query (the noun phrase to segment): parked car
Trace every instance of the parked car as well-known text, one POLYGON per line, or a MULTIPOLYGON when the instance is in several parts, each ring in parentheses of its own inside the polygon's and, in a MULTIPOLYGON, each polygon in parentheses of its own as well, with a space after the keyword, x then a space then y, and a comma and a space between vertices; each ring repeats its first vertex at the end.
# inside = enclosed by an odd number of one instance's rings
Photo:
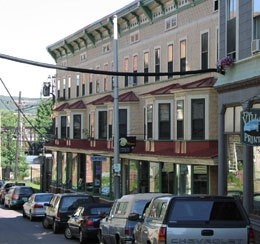
POLYGON ((28 201, 23 204, 23 217, 28 217, 31 221, 35 218, 37 218, 44 217, 45 213, 45 208, 44 204, 47 203, 49 203, 53 195, 53 193, 34 193, 29 197, 28 201))
POLYGON ((122 196, 121 198, 115 201, 108 216, 100 221, 100 228, 98 236, 100 243, 134 243, 133 232, 135 226, 138 222, 144 211, 147 206, 152 199, 157 196, 164 196, 170 194, 162 193, 138 193, 136 194, 131 194, 122 196))
POLYGON ((77 208, 78 207, 88 202, 95 202, 95 198, 91 195, 82 193, 57 193, 59 194, 54 194, 50 202, 43 205, 47 208, 45 210, 45 214, 43 219, 42 224, 44 228, 48 228, 52 227, 53 233, 57 233, 61 230, 63 229, 64 230, 67 225, 67 222, 69 218, 77 208))
POLYGON ((4 185, 5 181, 4 180, 0 180, 0 187, 2 187, 4 185))
POLYGON ((5 196, 4 205, 5 207, 14 208, 22 208, 23 204, 28 201, 29 197, 34 193, 34 189, 32 187, 26 186, 12 186, 9 190, 5 196))
POLYGON ((78 238, 80 243, 85 243, 89 239, 97 239, 97 235, 99 230, 100 220, 104 218, 107 214, 108 215, 111 208, 112 204, 106 203, 87 203, 82 206, 78 207, 74 213, 69 219, 67 223, 67 226, 65 230, 64 235, 67 239, 78 238))
POLYGON ((6 182, 1 186, 0 191, 0 200, 3 205, 4 203, 4 201, 6 193, 9 191, 10 187, 17 185, 20 186, 25 186, 25 183, 10 182, 6 182))
POLYGON ((250 221, 244 208, 239 198, 227 196, 197 196, 187 195, 183 196, 162 197, 154 198, 145 212, 143 221, 138 223, 135 227, 134 236, 136 244, 151 243, 155 244, 188 243, 255 243, 254 236, 254 232, 250 225, 250 221))

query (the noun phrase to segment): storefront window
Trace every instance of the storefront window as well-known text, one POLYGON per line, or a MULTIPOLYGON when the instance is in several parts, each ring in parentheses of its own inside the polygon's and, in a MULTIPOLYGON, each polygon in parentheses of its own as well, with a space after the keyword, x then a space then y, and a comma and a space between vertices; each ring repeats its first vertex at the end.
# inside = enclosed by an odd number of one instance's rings
POLYGON ((155 163, 151 162, 150 165, 150 178, 149 187, 150 192, 160 192, 160 165, 159 163, 155 163))
POLYGON ((175 175, 175 169, 174 164, 170 163, 163 163, 162 168, 162 192, 165 193, 172 193, 173 195, 174 191, 175 175))
POLYGON ((86 168, 86 190, 87 192, 91 192, 92 194, 93 190, 93 164, 91 158, 91 156, 89 155, 87 155, 86 168))
POLYGON ((110 182, 111 178, 110 171, 110 162, 108 161, 103 161, 102 164, 102 169, 101 186, 101 195, 106 197, 110 197, 111 193, 110 182))
POLYGON ((130 161, 129 166, 129 192, 132 193, 137 193, 138 191, 138 165, 137 161, 130 161))
POLYGON ((208 169, 206 165, 196 165, 194 166, 193 167, 193 194, 207 194, 208 192, 208 169))
POLYGON ((191 194, 191 166, 189 165, 184 164, 180 164, 179 166, 178 164, 178 193, 181 194, 191 194))
POLYGON ((76 154, 73 154, 72 171, 72 188, 73 190, 77 190, 77 186, 78 182, 77 177, 78 179, 77 168, 77 158, 76 154))

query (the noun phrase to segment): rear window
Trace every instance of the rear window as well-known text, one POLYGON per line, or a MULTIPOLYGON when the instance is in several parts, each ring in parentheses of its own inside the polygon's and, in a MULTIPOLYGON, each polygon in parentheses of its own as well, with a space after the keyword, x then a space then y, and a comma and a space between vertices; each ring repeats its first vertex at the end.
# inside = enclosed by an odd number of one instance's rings
POLYGON ((83 205, 87 202, 93 202, 92 198, 85 196, 87 197, 79 196, 65 196, 67 197, 63 197, 60 206, 60 210, 65 211, 73 211, 77 209, 78 207, 83 205))
POLYGON ((31 188, 22 188, 18 189, 20 188, 16 189, 19 191, 16 191, 20 194, 22 194, 29 195, 33 193, 33 189, 31 188))
MULTIPOLYGON (((97 215, 102 214, 106 213, 104 214, 109 214, 110 208, 111 207, 92 207, 94 208, 90 208, 89 213, 92 215, 97 215)), ((84 211, 84 214, 87 214, 85 213, 89 211, 84 211)))
POLYGON ((172 207, 169 214, 169 221, 171 222, 196 221, 201 221, 205 222, 214 221, 240 221, 244 220, 240 210, 235 202, 229 201, 223 201, 225 202, 217 201, 218 202, 212 201, 180 201, 175 201, 173 209, 172 207))
POLYGON ((35 201, 40 202, 50 202, 50 201, 52 197, 51 193, 50 195, 36 195, 35 200, 35 201))

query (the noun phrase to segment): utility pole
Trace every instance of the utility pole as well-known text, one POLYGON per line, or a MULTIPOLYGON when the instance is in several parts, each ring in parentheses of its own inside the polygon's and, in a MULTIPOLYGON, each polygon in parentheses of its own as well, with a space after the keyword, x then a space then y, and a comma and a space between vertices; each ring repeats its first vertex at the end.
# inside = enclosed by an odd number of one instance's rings
POLYGON ((18 167, 20 156, 20 150, 21 134, 21 116, 20 112, 21 98, 21 91, 19 92, 18 109, 17 129, 16 146, 16 153, 15 164, 15 168, 14 177, 15 181, 17 181, 18 173, 18 167))
MULTIPOLYGON (((119 147, 119 114, 118 93, 118 76, 116 75, 115 74, 113 82, 114 96, 114 160, 113 164, 114 172, 114 189, 115 199, 121 198, 120 197, 120 173, 121 169, 120 168, 119 147)), ((114 41, 113 45, 114 49, 113 51, 114 63, 114 71, 118 73, 118 35, 117 16, 115 15, 113 16, 114 32, 114 41)))

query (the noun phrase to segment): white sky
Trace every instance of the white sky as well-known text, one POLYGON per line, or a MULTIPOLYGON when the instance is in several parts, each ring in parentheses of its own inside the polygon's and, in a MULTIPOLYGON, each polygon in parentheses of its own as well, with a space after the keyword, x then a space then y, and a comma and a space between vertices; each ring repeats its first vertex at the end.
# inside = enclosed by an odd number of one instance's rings
MULTIPOLYGON (((89 0, 0 0, 0 53, 39 62, 54 64, 54 61, 47 51, 48 46, 66 37, 93 22, 108 15, 134 1, 132 0, 101 0, 93 2, 89 0)), ((0 58, 0 77, 5 84, 12 96, 18 96, 20 91, 22 97, 31 97, 36 98, 40 97, 43 82, 47 81, 48 76, 55 74, 55 70, 28 65, 0 58)), ((0 95, 7 95, 7 92, 0 81, 0 95)))

